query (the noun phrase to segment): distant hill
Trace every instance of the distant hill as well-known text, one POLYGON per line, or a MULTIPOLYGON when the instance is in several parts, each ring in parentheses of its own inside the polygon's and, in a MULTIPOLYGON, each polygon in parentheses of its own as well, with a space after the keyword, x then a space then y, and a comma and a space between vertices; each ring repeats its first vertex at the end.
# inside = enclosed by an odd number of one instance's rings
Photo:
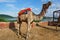
POLYGON ((13 17, 9 15, 1 14, 0 15, 0 22, 12 22, 16 21, 16 17, 13 17))
POLYGON ((3 14, 0 14, 0 18, 14 18, 12 16, 3 14))

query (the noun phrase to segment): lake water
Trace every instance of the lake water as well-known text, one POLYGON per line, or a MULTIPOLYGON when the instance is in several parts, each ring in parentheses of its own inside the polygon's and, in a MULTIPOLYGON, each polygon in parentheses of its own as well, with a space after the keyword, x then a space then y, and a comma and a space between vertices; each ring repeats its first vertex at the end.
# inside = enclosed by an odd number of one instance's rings
POLYGON ((17 20, 17 18, 8 18, 8 20, 17 20))
POLYGON ((46 19, 41 20, 45 22, 48 21, 53 21, 53 18, 48 18, 46 19))
MULTIPOLYGON (((48 21, 52 21, 54 19, 52 18, 46 18, 42 20, 43 22, 48 21)), ((17 18, 8 18, 8 20, 17 20, 17 18)))

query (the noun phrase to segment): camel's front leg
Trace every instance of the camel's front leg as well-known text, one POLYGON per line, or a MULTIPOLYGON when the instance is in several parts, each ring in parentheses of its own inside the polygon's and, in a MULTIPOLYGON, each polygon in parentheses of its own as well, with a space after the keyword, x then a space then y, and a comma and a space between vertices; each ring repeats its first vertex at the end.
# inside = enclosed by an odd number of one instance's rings
POLYGON ((33 20, 33 16, 31 11, 26 12, 28 13, 27 16, 28 14, 27 19, 28 24, 27 29, 27 33, 26 40, 28 40, 28 39, 30 36, 31 27, 31 23, 33 20))
POLYGON ((28 24, 27 31, 26 40, 28 40, 28 39, 30 36, 31 25, 29 21, 28 24))

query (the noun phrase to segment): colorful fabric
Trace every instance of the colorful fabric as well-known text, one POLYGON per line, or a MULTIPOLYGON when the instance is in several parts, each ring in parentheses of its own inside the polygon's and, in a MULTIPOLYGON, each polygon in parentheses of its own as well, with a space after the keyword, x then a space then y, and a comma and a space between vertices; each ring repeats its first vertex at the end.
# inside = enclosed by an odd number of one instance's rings
POLYGON ((19 16, 23 14, 23 13, 27 11, 31 11, 31 8, 27 8, 22 10, 18 13, 19 16))
POLYGON ((26 10, 31 11, 31 8, 27 8, 26 10))

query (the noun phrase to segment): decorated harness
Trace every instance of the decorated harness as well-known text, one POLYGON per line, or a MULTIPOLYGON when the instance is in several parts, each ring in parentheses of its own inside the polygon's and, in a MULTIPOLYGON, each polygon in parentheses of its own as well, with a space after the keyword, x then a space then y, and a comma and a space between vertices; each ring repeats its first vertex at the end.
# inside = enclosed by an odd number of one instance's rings
POLYGON ((22 10, 18 13, 18 17, 19 16, 23 14, 27 14, 27 11, 31 11, 31 8, 27 8, 22 10))

